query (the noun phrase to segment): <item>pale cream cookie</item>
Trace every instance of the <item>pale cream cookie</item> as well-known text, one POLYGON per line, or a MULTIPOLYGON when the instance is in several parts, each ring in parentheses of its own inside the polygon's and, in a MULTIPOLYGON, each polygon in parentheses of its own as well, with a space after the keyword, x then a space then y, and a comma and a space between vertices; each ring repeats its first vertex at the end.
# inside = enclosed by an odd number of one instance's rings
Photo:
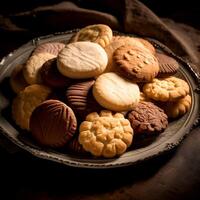
POLYGON ((109 26, 102 24, 96 24, 94 25, 90 25, 83 28, 74 35, 73 36, 70 40, 70 42, 85 41, 89 41, 97 43, 103 47, 103 48, 105 47, 111 42, 113 34, 111 28, 109 26))
POLYGON ((10 84, 12 89, 15 93, 19 93, 21 91, 26 87, 28 86, 28 84, 25 79, 23 75, 23 70, 22 72, 24 65, 22 64, 17 66, 16 66, 12 72, 10 78, 10 84))
POLYGON ((32 113, 35 108, 41 103, 47 99, 51 92, 51 90, 47 87, 43 85, 35 84, 34 84, 27 87, 18 94, 15 98, 12 104, 12 114, 13 118, 17 125, 18 125, 23 129, 29 130, 29 121, 32 113))
POLYGON ((105 70, 108 60, 107 55, 105 51, 99 44, 90 42, 74 42, 76 43, 71 43, 67 45, 64 49, 62 49, 58 56, 57 61, 57 67, 61 74, 62 74, 67 77, 77 79, 81 79, 94 77, 100 74, 105 70))
POLYGON ((177 118, 183 115, 187 112, 188 112, 191 106, 191 96, 189 95, 186 96, 174 102, 168 102, 164 104, 163 104, 162 108, 163 108, 168 117, 173 118, 177 118))
POLYGON ((43 52, 45 53, 40 53, 33 55, 28 59, 26 64, 23 69, 23 72, 25 80, 30 84, 34 84, 41 83, 42 81, 40 74, 40 70, 43 64, 47 61, 51 59, 56 57, 57 56, 49 53, 43 52))
POLYGON ((164 101, 162 102, 171 101, 177 101, 175 100, 185 97, 188 93, 189 95, 189 86, 186 81, 183 80, 179 78, 171 76, 171 77, 164 78, 160 79, 154 78, 151 83, 146 83, 143 87, 143 91, 147 96, 148 97, 157 101, 164 101))
POLYGON ((98 103, 103 107, 110 110, 117 111, 126 111, 130 110, 134 107, 136 106, 139 101, 140 97, 140 91, 138 85, 125 79, 121 77, 117 74, 113 72, 108 72, 110 73, 105 73, 99 76, 96 81, 93 87, 93 95, 98 103))
POLYGON ((79 142, 83 147, 87 151, 96 156, 102 156, 108 158, 114 157, 123 154, 132 143, 133 135, 133 130, 131 127, 130 122, 126 119, 124 117, 121 113, 117 113, 113 115, 111 111, 106 110, 102 110, 99 114, 95 112, 91 113, 87 116, 85 121, 81 123, 79 130, 80 134, 79 135, 79 142))

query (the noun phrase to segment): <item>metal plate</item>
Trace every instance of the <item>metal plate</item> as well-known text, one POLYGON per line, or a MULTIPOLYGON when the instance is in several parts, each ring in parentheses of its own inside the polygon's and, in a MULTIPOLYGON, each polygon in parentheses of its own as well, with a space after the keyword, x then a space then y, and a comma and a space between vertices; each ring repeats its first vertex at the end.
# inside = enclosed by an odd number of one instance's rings
POLYGON ((60 152, 52 149, 42 148, 36 144, 29 138, 22 135, 22 130, 18 129, 12 120, 10 114, 12 97, 9 93, 8 79, 12 71, 16 65, 24 63, 27 59, 36 45, 47 42, 59 41, 67 43, 67 42, 71 37, 74 31, 63 32, 34 39, 7 56, 8 57, 3 58, 0 64, 0 85, 1 83, 0 92, 0 130, 8 139, 21 148, 29 152, 34 156, 50 160, 70 166, 86 168, 105 168, 120 167, 138 163, 156 156, 160 155, 165 152, 170 150, 178 145, 181 141, 190 131, 193 127, 197 126, 199 122, 200 104, 200 80, 198 74, 194 72, 190 65, 174 54, 164 45, 154 40, 149 39, 152 43, 159 51, 163 51, 176 59, 181 65, 177 76, 178 76, 186 80, 189 84, 192 98, 192 105, 190 111, 182 117, 170 123, 167 129, 153 140, 152 142, 146 145, 135 148, 128 151, 118 158, 108 159, 98 159, 91 156, 78 156, 73 154, 60 152))

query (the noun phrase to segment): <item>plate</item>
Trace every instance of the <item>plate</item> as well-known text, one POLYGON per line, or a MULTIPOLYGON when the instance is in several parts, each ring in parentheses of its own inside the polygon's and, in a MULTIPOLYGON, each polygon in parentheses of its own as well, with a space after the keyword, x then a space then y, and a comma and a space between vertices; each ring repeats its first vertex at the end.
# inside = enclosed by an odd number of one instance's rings
MULTIPOLYGON (((197 73, 196 74, 190 65, 181 58, 172 53, 168 48, 156 40, 150 39, 149 40, 159 51, 163 51, 176 59, 180 64, 180 69, 176 75, 186 80, 189 84, 192 98, 192 103, 190 111, 182 117, 170 123, 167 129, 147 145, 137 147, 128 151, 118 158, 106 159, 100 158, 99 160, 89 156, 79 156, 69 153, 65 153, 50 149, 40 147, 27 137, 23 137, 22 131, 15 125, 11 118, 11 104, 12 96, 9 92, 9 84, 8 80, 12 71, 16 65, 24 63, 31 53, 34 48, 39 44, 58 41, 67 43, 67 42, 76 30, 58 33, 34 39, 13 52, 11 53, 0 62, 0 85, 1 83, 0 92, 0 132, 3 134, 16 145, 29 152, 34 156, 44 159, 50 160, 70 166, 85 168, 108 168, 121 167, 138 163, 156 156, 158 156, 176 147, 189 132, 193 128, 199 123, 200 115, 199 117, 200 109, 200 79, 197 73)), ((121 33, 113 32, 117 35, 121 33)))

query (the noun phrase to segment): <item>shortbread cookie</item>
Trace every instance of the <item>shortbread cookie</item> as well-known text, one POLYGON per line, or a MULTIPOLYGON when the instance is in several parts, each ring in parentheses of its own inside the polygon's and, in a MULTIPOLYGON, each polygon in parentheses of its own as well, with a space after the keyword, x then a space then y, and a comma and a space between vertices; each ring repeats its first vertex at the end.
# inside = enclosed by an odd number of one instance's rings
POLYGON ((174 102, 168 102, 162 105, 162 107, 167 115, 169 116, 167 117, 173 118, 177 118, 183 115, 187 112, 188 112, 191 106, 191 96, 189 95, 186 96, 174 102))
POLYGON ((69 105, 73 110, 77 116, 83 120, 84 120, 87 115, 92 112, 99 112, 103 108, 97 103, 92 94, 92 88, 95 82, 94 80, 90 80, 82 82, 73 84, 67 88, 66 96, 67 98, 67 105, 69 105))
POLYGON ((15 99, 14 100, 12 106, 12 115, 17 125, 18 125, 23 129, 29 130, 29 123, 30 117, 34 109, 41 103, 47 99, 51 92, 51 91, 48 87, 41 85, 35 84, 27 87, 19 93, 15 99))
POLYGON ((112 31, 110 27, 106 25, 102 24, 97 24, 93 25, 90 25, 83 28, 74 35, 70 40, 70 42, 85 41, 89 41, 97 43, 103 47, 103 48, 105 47, 111 42, 112 38, 112 31))
POLYGON ((124 117, 121 113, 117 113, 113 115, 111 111, 103 110, 99 114, 95 112, 88 115, 85 121, 81 123, 79 130, 80 131, 79 138, 79 142, 83 147, 87 151, 96 156, 101 156, 109 158, 123 154, 130 145, 131 145, 133 137, 133 130, 131 127, 130 122, 126 119, 124 117))
POLYGON ((23 65, 19 65, 15 67, 11 74, 10 80, 10 84, 12 89, 15 93, 19 93, 21 91, 26 87, 28 86, 28 84, 24 78, 22 68, 23 70, 24 65, 22 64, 23 65))
POLYGON ((72 110, 72 109, 62 102, 57 100, 46 100, 35 108, 31 116, 30 121, 30 130, 33 137, 38 143, 45 146, 56 147, 63 147, 66 143, 70 141, 74 135, 77 127, 77 123, 76 118, 72 110))
POLYGON ((98 44, 90 42, 74 42, 76 43, 71 43, 69 44, 59 53, 57 61, 57 66, 60 73, 67 77, 77 79, 89 78, 94 77, 100 74, 105 70, 108 60, 107 55, 104 49, 98 44))
POLYGON ((178 99, 182 98, 188 94, 189 94, 189 86, 186 81, 176 77, 171 76, 169 77, 160 79, 154 78, 151 83, 146 83, 143 87, 143 92, 150 98, 159 101, 165 101, 163 102, 170 101, 175 101, 178 99))
POLYGON ((126 111, 130 110, 135 106, 136 106, 139 101, 140 97, 140 91, 138 85, 120 77, 120 76, 113 72, 108 72, 110 73, 105 73, 99 76, 96 81, 93 87, 93 95, 99 104, 103 107, 110 110, 117 111, 126 111))
POLYGON ((159 71, 158 76, 160 77, 164 77, 169 76, 174 74, 178 71, 179 67, 179 65, 177 61, 173 58, 162 53, 156 53, 155 55, 158 61, 159 65, 159 71))
POLYGON ((24 77, 27 82, 27 83, 31 84, 35 84, 40 83, 42 82, 40 72, 40 70, 43 64, 47 61, 51 59, 56 57, 55 55, 47 53, 39 53, 41 54, 32 55, 28 60, 23 70, 24 77))
POLYGON ((33 55, 39 54, 42 53, 47 53, 52 54, 56 56, 57 56, 60 51, 65 47, 65 44, 64 44, 60 42, 48 42, 50 43, 46 43, 38 45, 34 50, 32 54, 33 55))
POLYGON ((43 66, 41 68, 40 73, 42 80, 43 83, 48 86, 55 88, 59 88, 66 87, 70 85, 72 81, 73 80, 69 78, 65 76, 64 76, 58 71, 57 66, 57 60, 58 59, 54 58, 50 60, 49 60, 43 64, 43 66))
POLYGON ((124 45, 115 50, 114 54, 113 55, 113 60, 115 63, 117 70, 123 76, 135 82, 148 82, 152 80, 158 73, 159 71, 159 67, 158 62, 154 55, 148 51, 144 51, 143 49, 131 46, 132 45, 124 45))
POLYGON ((163 131, 167 127, 168 123, 167 116, 162 109, 150 102, 140 102, 128 115, 128 119, 130 122, 135 134, 146 134, 148 135, 157 134, 163 131))
MULTIPOLYGON (((105 50, 108 56, 108 64, 105 71, 107 72, 111 71, 115 71, 115 66, 113 60, 113 54, 116 49, 124 45, 130 45, 136 47, 137 47, 146 51, 149 51, 149 49, 145 47, 143 43, 138 39, 133 37, 123 36, 113 36, 113 38, 111 42, 108 46, 105 47, 105 50)), ((151 51, 150 52, 151 54, 151 51)))

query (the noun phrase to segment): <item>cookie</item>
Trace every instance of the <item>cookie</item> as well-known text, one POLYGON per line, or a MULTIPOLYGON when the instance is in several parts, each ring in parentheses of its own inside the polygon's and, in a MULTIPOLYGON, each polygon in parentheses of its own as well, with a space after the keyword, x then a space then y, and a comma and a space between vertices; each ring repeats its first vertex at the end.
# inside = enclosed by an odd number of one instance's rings
POLYGON ((93 96, 92 91, 92 87, 96 81, 92 80, 82 82, 73 84, 69 87, 67 89, 66 95, 67 99, 67 103, 73 110, 78 117, 83 120, 86 116, 87 115, 92 112, 98 112, 103 109, 102 108, 96 101, 93 96))
POLYGON ((74 42, 76 43, 71 43, 69 44, 59 53, 57 61, 57 66, 60 73, 67 77, 75 79, 79 79, 90 78, 94 77, 102 73, 106 67, 108 59, 105 50, 99 45, 95 43, 89 42, 74 42))
POLYGON ((57 66, 57 62, 56 58, 53 58, 53 59, 46 61, 41 68, 40 73, 42 81, 45 85, 55 88, 59 88, 66 87, 70 85, 72 81, 71 79, 64 76, 58 71, 57 66))
POLYGON ((29 130, 29 123, 30 117, 34 109, 41 103, 47 99, 51 92, 51 90, 47 87, 43 85, 35 84, 27 87, 18 94, 13 101, 12 106, 12 114, 13 118, 17 125, 18 125, 23 129, 29 130))
POLYGON ((103 47, 103 48, 105 47, 111 42, 112 38, 112 31, 110 27, 106 25, 102 24, 96 24, 94 25, 90 25, 83 28, 76 33, 70 40, 70 42, 84 41, 88 41, 97 43, 103 47))
POLYGON ((60 42, 47 42, 49 43, 44 43, 37 46, 34 50, 32 54, 33 55, 39 54, 42 53, 47 53, 52 54, 56 56, 57 56, 60 51, 65 47, 65 44, 64 44, 60 42))
POLYGON ((30 121, 30 130, 33 137, 37 142, 41 145, 52 147, 62 147, 68 142, 69 142, 75 133, 77 127, 77 123, 76 118, 72 110, 72 109, 62 102, 57 100, 47 100, 42 103, 35 108, 31 116, 30 121))
POLYGON ((189 86, 186 81, 176 77, 171 76, 169 77, 160 79, 156 78, 155 78, 151 81, 153 82, 147 83, 143 86, 143 91, 147 96, 148 97, 157 101, 164 101, 162 102, 171 101, 175 101, 178 99, 182 98, 188 94, 189 94, 189 86))
POLYGON ((157 53, 156 52, 156 51, 153 45, 148 41, 142 38, 137 38, 144 46, 145 47, 153 54, 157 53))
POLYGON ((167 102, 164 104, 162 104, 162 107, 169 118, 177 118, 183 115, 187 112, 188 112, 191 106, 191 96, 189 95, 186 96, 174 102, 167 102))
POLYGON ((39 53, 41 54, 32 55, 28 60, 26 63, 26 64, 23 69, 23 73, 24 77, 27 82, 27 83, 31 84, 35 84, 42 83, 41 75, 40 74, 40 70, 43 64, 47 61, 51 59, 56 57, 55 55, 47 53, 39 53))
POLYGON ((174 74, 178 71, 179 67, 179 65, 177 61, 173 58, 169 56, 162 53, 156 53, 155 55, 158 61, 159 65, 159 71, 158 76, 161 77, 169 76, 174 74))
POLYGON ((140 102, 148 102, 152 100, 150 99, 142 92, 140 92, 140 102))
POLYGON ((21 91, 26 87, 28 86, 28 84, 24 78, 22 68, 23 70, 24 65, 22 64, 23 65, 19 65, 15 67, 11 74, 10 79, 10 84, 12 89, 15 93, 19 93, 21 91))
POLYGON ((135 135, 141 134, 145 134, 148 135, 157 134, 163 131, 167 128, 168 124, 168 118, 167 116, 162 109, 150 102, 140 102, 132 111, 128 113, 128 119, 134 131, 135 135))
POLYGON ((133 130, 130 125, 130 122, 126 119, 124 117, 121 113, 117 113, 113 115, 111 111, 104 110, 99 113, 93 112, 87 116, 85 121, 81 123, 79 130, 79 142, 85 150, 95 156, 102 156, 108 158, 114 157, 123 154, 130 145, 131 145, 133 137, 133 130))
MULTIPOLYGON (((113 36, 113 38, 111 42, 108 46, 105 47, 105 50, 108 56, 108 64, 105 71, 107 72, 111 71, 115 71, 115 66, 113 60, 113 54, 116 49, 120 47, 125 45, 129 45, 140 48, 141 49, 145 49, 143 50, 149 51, 137 38, 125 36, 113 36)), ((151 54, 151 51, 150 52, 151 54)))
POLYGON ((126 111, 130 110, 135 106, 136 106, 139 101, 140 97, 140 91, 138 85, 120 77, 120 76, 113 72, 108 72, 110 73, 105 73, 99 76, 96 81, 93 87, 93 95, 97 102, 103 107, 110 110, 115 111, 126 111))
POLYGON ((119 73, 126 78, 130 79, 131 81, 138 82, 148 82, 152 80, 157 75, 159 71, 159 67, 158 62, 154 55, 142 49, 128 45, 124 45, 115 50, 114 54, 113 55, 113 60, 119 73))

